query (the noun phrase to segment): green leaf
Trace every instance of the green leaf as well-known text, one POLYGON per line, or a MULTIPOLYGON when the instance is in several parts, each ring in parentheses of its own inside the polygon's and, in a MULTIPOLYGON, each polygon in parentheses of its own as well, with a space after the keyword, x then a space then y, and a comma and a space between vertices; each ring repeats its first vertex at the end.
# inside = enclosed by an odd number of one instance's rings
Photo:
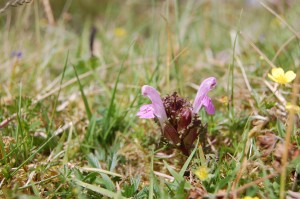
POLYGON ((178 173, 172 169, 172 167, 167 164, 168 163, 164 161, 164 164, 170 173, 175 179, 177 183, 181 183, 183 182, 185 183, 185 187, 186 189, 190 189, 191 187, 192 186, 188 183, 186 181, 183 176, 182 176, 178 173))
POLYGON ((77 179, 72 180, 78 185, 90 190, 91 190, 98 193, 111 198, 124 198, 124 199, 126 198, 121 196, 117 193, 115 193, 113 192, 108 190, 101 187, 86 183, 77 179))
POLYGON ((89 121, 90 121, 92 117, 92 113, 89 106, 88 101, 85 94, 83 90, 83 87, 78 76, 77 71, 74 65, 72 65, 74 70, 74 72, 76 76, 79 87, 81 94, 84 104, 86 111, 89 121))
POLYGON ((180 182, 184 180, 183 176, 180 175, 180 174, 173 170, 173 168, 170 168, 172 167, 168 165, 167 162, 164 161, 164 164, 170 173, 175 179, 177 182, 180 182))
POLYGON ((198 139, 194 149, 186 161, 179 173, 180 176, 183 176, 185 171, 186 171, 187 168, 195 153, 196 152, 199 141, 199 139, 198 139))
POLYGON ((299 170, 300 160, 300 156, 299 156, 295 158, 289 163, 288 168, 296 168, 296 170, 299 174, 300 168, 299 170))
MULTIPOLYGON (((106 173, 100 172, 100 174, 105 185, 107 189, 112 190, 110 191, 115 190, 115 186, 113 182, 106 173)), ((89 154, 87 157, 87 159, 90 165, 97 168, 102 170, 103 171, 99 162, 100 161, 98 161, 96 156, 92 154, 89 154)))
POLYGON ((80 167, 82 168, 78 168, 81 170, 91 172, 103 173, 114 176, 122 177, 122 175, 109 171, 103 169, 97 168, 92 168, 84 167, 80 167))

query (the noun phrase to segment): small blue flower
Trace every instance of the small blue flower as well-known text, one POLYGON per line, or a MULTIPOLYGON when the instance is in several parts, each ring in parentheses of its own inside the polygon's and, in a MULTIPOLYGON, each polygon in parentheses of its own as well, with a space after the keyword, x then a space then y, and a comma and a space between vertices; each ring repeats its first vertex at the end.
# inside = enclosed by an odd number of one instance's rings
POLYGON ((11 56, 12 57, 16 57, 17 59, 21 59, 23 54, 22 51, 16 50, 18 51, 12 51, 11 56))

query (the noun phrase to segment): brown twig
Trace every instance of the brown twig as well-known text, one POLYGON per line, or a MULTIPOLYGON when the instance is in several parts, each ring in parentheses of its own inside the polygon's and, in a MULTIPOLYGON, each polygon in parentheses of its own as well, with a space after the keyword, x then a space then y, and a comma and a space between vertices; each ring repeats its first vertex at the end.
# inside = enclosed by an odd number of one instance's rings
POLYGON ((6 11, 9 7, 14 6, 22 5, 26 3, 30 3, 32 1, 30 0, 11 0, 7 2, 4 7, 0 9, 0 14, 6 11))
MULTIPOLYGON (((295 114, 295 110, 293 109, 291 109, 288 116, 286 132, 284 146, 284 150, 281 161, 282 165, 282 168, 280 182, 280 199, 284 199, 285 198, 285 194, 286 174, 287 171, 286 171, 288 159, 289 147, 291 139, 291 135, 294 127, 295 114)), ((294 86, 299 82, 300 70, 298 70, 296 78, 296 80, 293 85, 291 100, 292 98, 292 104, 296 104, 297 100, 297 95, 299 92, 299 88, 298 86, 294 86)))
POLYGON ((53 14, 50 3, 49 4, 49 0, 44 0, 42 1, 46 15, 48 22, 50 25, 54 25, 55 23, 54 17, 53 14))
POLYGON ((294 35, 288 39, 277 51, 275 55, 272 59, 272 62, 274 62, 279 55, 289 44, 290 43, 297 37, 294 35))
POLYGON ((233 192, 238 193, 240 193, 248 188, 263 182, 267 180, 275 177, 279 175, 277 174, 281 173, 279 171, 274 173, 273 173, 266 176, 262 178, 260 178, 256 180, 246 184, 233 191, 233 192))
POLYGON ((11 116, 7 118, 0 123, 0 128, 2 128, 6 126, 13 120, 17 117, 17 114, 16 113, 11 116))
POLYGON ((281 22, 285 24, 292 33, 299 39, 300 39, 300 34, 290 25, 278 14, 268 6, 262 2, 259 3, 271 13, 278 18, 281 22))
MULTIPOLYGON (((240 187, 235 190, 231 190, 229 193, 223 192, 225 193, 221 193, 214 195, 216 199, 217 198, 223 198, 227 196, 227 198, 231 198, 238 195, 238 194, 251 187, 259 184, 265 181, 278 176, 280 172, 281 171, 275 171, 275 172, 268 175, 262 178, 260 178, 256 180, 246 184, 240 187)), ((204 195, 204 197, 208 197, 208 195, 204 195)))
POLYGON ((276 87, 271 86, 271 84, 265 80, 264 79, 264 83, 271 91, 271 93, 272 91, 281 104, 285 106, 286 105, 286 101, 285 99, 281 94, 276 87))
POLYGON ((273 68, 277 68, 276 67, 268 57, 255 45, 253 41, 249 40, 251 39, 249 38, 241 32, 240 33, 241 37, 252 46, 255 51, 273 68))

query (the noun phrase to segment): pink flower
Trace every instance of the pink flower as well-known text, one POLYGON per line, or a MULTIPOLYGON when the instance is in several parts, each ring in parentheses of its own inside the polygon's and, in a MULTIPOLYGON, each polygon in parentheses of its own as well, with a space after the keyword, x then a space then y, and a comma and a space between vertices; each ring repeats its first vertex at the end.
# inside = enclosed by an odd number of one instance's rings
POLYGON ((139 112, 137 114, 140 118, 149 119, 151 119, 155 117, 156 116, 160 122, 161 126, 167 119, 167 117, 165 109, 161 98, 160 95, 156 89, 150 86, 146 85, 145 84, 142 88, 142 94, 143 96, 147 96, 152 102, 152 104, 142 105, 139 112))
POLYGON ((213 89, 216 85, 216 78, 214 77, 209 77, 203 81, 199 87, 198 91, 193 104, 193 111, 194 113, 198 113, 200 109, 204 106, 207 113, 211 115, 215 113, 215 109, 213 104, 211 98, 207 96, 208 92, 213 89))
MULTIPOLYGON (((155 117, 156 116, 159 120, 161 124, 167 120, 167 117, 164 105, 161 97, 156 89, 150 86, 146 85, 145 84, 142 88, 142 95, 145 96, 149 97, 153 104, 141 105, 140 110, 137 114, 140 118, 147 119, 151 119, 155 117)), ((203 81, 199 87, 198 91, 193 104, 192 108, 193 114, 198 113, 201 108, 204 107, 207 113, 211 115, 215 113, 215 109, 213 104, 211 98, 207 96, 208 92, 213 89, 216 85, 216 78, 214 77, 209 77, 203 81)))
POLYGON ((174 93, 165 97, 166 98, 161 98, 160 95, 156 89, 150 86, 146 85, 142 86, 142 94, 150 99, 152 103, 141 106, 137 116, 144 119, 148 119, 157 118, 159 122, 162 131, 162 135, 176 147, 180 149, 187 156, 195 140, 196 140, 199 135, 204 143, 205 142, 206 126, 202 124, 200 119, 197 114, 203 106, 208 114, 215 114, 215 109, 211 99, 207 94, 211 90, 216 86, 216 78, 210 77, 203 81, 199 87, 196 97, 192 106, 190 102, 183 98, 179 97, 177 93, 174 93))

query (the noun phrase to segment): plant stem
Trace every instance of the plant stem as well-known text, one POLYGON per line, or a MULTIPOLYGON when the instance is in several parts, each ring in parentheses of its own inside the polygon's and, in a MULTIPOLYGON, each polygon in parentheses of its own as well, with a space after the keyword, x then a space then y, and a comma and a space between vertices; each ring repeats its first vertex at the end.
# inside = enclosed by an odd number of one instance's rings
MULTIPOLYGON (((291 136, 293 130, 295 114, 295 110, 293 109, 291 109, 288 116, 287 126, 285 139, 284 148, 284 152, 282 156, 281 162, 282 164, 282 168, 280 182, 280 199, 284 199, 285 197, 285 190, 287 171, 286 171, 288 160, 288 155, 291 136)), ((297 100, 297 95, 299 92, 299 88, 297 82, 299 82, 300 70, 298 70, 297 76, 296 80, 293 85, 292 100, 292 104, 296 104, 297 100)))

